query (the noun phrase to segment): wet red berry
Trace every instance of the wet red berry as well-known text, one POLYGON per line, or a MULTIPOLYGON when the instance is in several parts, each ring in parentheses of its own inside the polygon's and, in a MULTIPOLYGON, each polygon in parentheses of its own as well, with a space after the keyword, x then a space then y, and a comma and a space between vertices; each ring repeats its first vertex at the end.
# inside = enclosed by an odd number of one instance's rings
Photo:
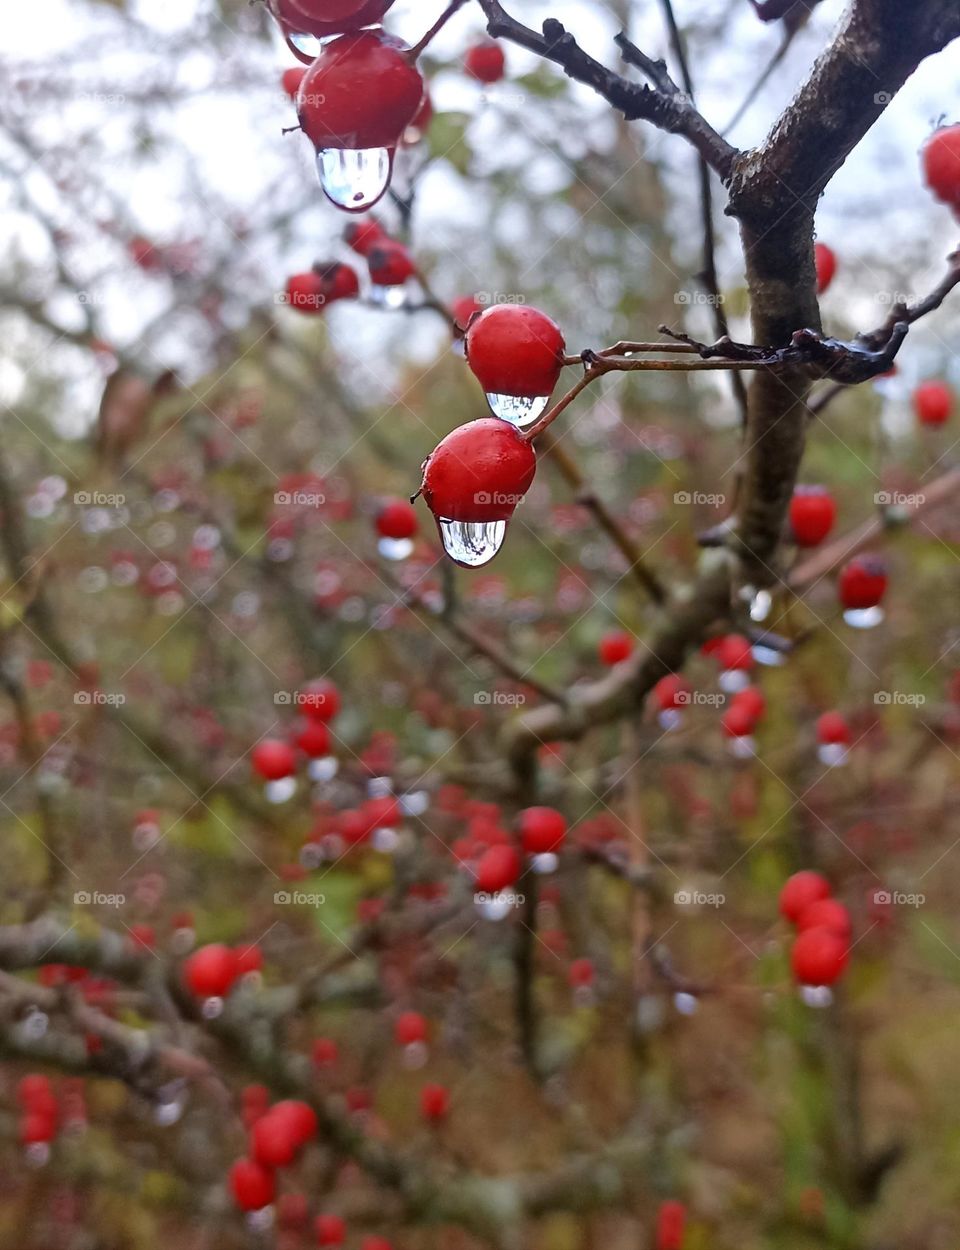
POLYGON ((687 705, 692 691, 690 684, 680 674, 670 673, 659 680, 653 688, 652 693, 653 697, 661 711, 671 711, 676 710, 687 705))
POLYGON ((273 1201, 275 1194, 275 1180, 273 1172, 265 1168, 253 1160, 244 1158, 235 1162, 229 1170, 229 1185, 237 1206, 243 1211, 253 1211, 262 1209, 273 1201))
POLYGON ((394 540, 410 539, 416 534, 418 527, 415 509, 407 500, 393 499, 384 502, 377 514, 376 521, 377 532, 383 537, 394 540))
POLYGON ((286 0, 270 0, 272 10, 287 35, 301 33, 321 37, 339 34, 379 22, 394 0, 346 0, 286 0))
POLYGON ((466 336, 467 362, 486 393, 529 398, 550 396, 560 375, 565 345, 562 333, 554 321, 535 308, 517 304, 499 304, 487 309, 471 323, 466 336))
POLYGON ((341 701, 337 687, 329 679, 321 678, 312 680, 299 691, 297 698, 298 705, 305 715, 328 723, 340 711, 341 701))
POLYGON ((846 610, 861 610, 876 606, 881 602, 887 588, 888 580, 886 564, 879 556, 864 555, 853 558, 841 569, 838 582, 838 588, 841 604, 846 610))
POLYGON ((846 907, 834 898, 821 898, 803 909, 796 923, 798 930, 802 931, 812 928, 826 928, 838 937, 848 943, 851 937, 852 927, 849 913, 846 907))
POLYGON ((425 502, 437 518, 477 523, 508 519, 533 483, 536 467, 536 456, 529 442, 525 441, 512 425, 496 418, 482 418, 459 427, 441 441, 425 462, 422 489, 425 502))
POLYGON ((630 657, 635 647, 635 640, 632 635, 625 631, 615 630, 607 633, 602 636, 598 645, 598 654, 602 663, 611 666, 622 662, 630 657))
POLYGON ((429 1122, 437 1122, 445 1119, 449 1112, 450 1106, 450 1092, 445 1086, 437 1084, 428 1084, 421 1089, 420 1100, 420 1108, 422 1117, 429 1122))
POLYGON ((403 244, 390 240, 376 242, 367 254, 371 282, 378 286, 401 286, 417 273, 416 265, 409 251, 403 244))
POLYGON ((796 486, 789 508, 789 521, 794 540, 799 547, 810 547, 818 545, 831 531, 836 519, 836 504, 832 495, 824 486, 796 486))
POLYGON ((658 1210, 656 1231, 655 1250, 683 1250, 686 1216, 684 1205, 675 1199, 662 1202, 658 1210))
POLYGON ((479 859, 475 872, 475 885, 478 892, 497 893, 514 884, 520 876, 522 866, 517 852, 511 845, 499 844, 488 848, 479 859))
POLYGON ((825 745, 848 745, 852 740, 852 734, 848 722, 839 712, 829 711, 822 714, 818 719, 816 729, 818 742, 825 745))
POLYGON ((426 1040, 428 1031, 426 1019, 419 1013, 414 1011, 405 1011, 398 1016, 394 1026, 394 1036, 399 1045, 406 1046, 417 1044, 426 1040))
POLYGON ((236 952, 223 944, 215 943, 200 948, 191 954, 184 963, 184 981, 190 991, 199 998, 224 997, 240 975, 236 952))
POLYGON ((538 806, 525 809, 520 813, 519 828, 523 847, 529 854, 542 854, 554 852, 559 849, 565 838, 567 830, 567 822, 561 812, 549 807, 538 806))
POLYGON ((470 47, 464 55, 464 66, 468 74, 482 83, 491 84, 503 78, 505 70, 505 55, 502 46, 493 40, 485 40, 470 47))
POLYGON ((294 740, 297 747, 307 756, 311 759, 318 759, 326 757, 330 754, 331 740, 330 732, 325 723, 317 718, 307 718, 297 731, 294 740))
POLYGON ((781 914, 793 923, 797 923, 804 910, 813 903, 830 896, 831 892, 830 884, 821 874, 808 870, 803 870, 792 875, 785 883, 781 890, 779 898, 779 909, 781 914))
POLYGON ((837 266, 837 260, 834 252, 825 244, 818 242, 814 245, 818 295, 824 293, 830 285, 835 274, 837 266))
POLYGON ((949 387, 938 381, 927 381, 918 386, 913 395, 913 404, 916 415, 921 424, 935 426, 943 425, 950 417, 953 405, 953 396, 949 387))
POLYGON ((284 71, 281 80, 283 89, 290 98, 295 100, 302 81, 306 73, 306 68, 302 66, 290 67, 284 71))
POLYGON ((319 1247, 341 1246, 346 1238, 346 1223, 340 1216, 329 1214, 321 1214, 316 1217, 314 1225, 315 1238, 319 1247))
POLYGON ((266 738, 255 745, 251 752, 251 766, 264 780, 271 781, 280 780, 294 773, 296 765, 296 756, 292 747, 282 739, 266 738))
POLYGON ((960 207, 960 124, 953 124, 934 131, 923 146, 921 158, 925 182, 937 199, 956 208, 960 207))
POLYGON ((795 979, 801 984, 814 986, 831 985, 839 979, 847 965, 849 954, 846 942, 829 929, 820 927, 808 929, 798 935, 791 951, 791 965, 795 979))
POLYGON ((344 233, 344 238, 350 248, 358 254, 366 257, 376 245, 389 241, 389 237, 374 218, 366 218, 348 225, 344 233))

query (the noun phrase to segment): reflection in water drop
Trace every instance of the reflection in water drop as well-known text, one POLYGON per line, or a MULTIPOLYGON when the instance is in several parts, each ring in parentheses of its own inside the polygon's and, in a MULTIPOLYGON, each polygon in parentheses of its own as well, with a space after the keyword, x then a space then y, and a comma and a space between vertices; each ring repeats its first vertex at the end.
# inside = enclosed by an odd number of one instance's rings
POLYGON ((746 671, 739 669, 729 669, 721 672, 718 681, 721 690, 729 694, 736 693, 746 688, 750 683, 750 678, 746 671))
POLYGON ((849 609, 842 614, 846 623, 855 628, 864 629, 872 628, 880 624, 885 616, 884 610, 879 605, 863 609, 849 609))
POLYGON ((392 174, 393 156, 389 149, 383 148, 357 150, 332 148, 318 150, 317 163, 321 186, 329 199, 337 206, 351 212, 360 212, 372 207, 386 191, 392 174))
POLYGON ((756 622, 761 622, 767 618, 772 607, 772 597, 769 591, 765 590, 760 590, 755 594, 750 603, 749 613, 752 620, 756 622))
POLYGON ((224 1007, 224 1001, 221 997, 213 996, 205 999, 202 1004, 201 1011, 202 1018, 210 1020, 215 1019, 222 1014, 224 1007))
POLYGON ((846 746, 840 743, 821 743, 818 748, 818 758, 825 766, 834 767, 846 764, 848 751, 846 746))
POLYGON ((807 1006, 820 1009, 828 1007, 833 1002, 833 994, 830 988, 826 986, 802 986, 800 990, 800 997, 807 1006))
POLYGON ((331 780, 336 776, 339 766, 338 760, 332 756, 312 759, 308 766, 308 773, 311 779, 316 782, 326 782, 331 780))
POLYGON ((425 1066, 429 1057, 429 1048, 422 1040, 405 1046, 402 1053, 403 1066, 409 1070, 418 1070, 425 1066))
POLYGON ((397 285, 372 285, 369 292, 371 301, 386 309, 395 310, 403 307, 410 301, 411 289, 408 283, 397 285))
POLYGON ((506 895, 500 894, 482 895, 482 901, 477 902, 478 909, 484 918, 493 921, 502 921, 513 909, 513 904, 506 895))
POLYGON ((399 842, 399 836, 395 830, 385 826, 377 829, 372 833, 371 842, 374 849, 385 854, 392 854, 396 849, 399 842))
POLYGON ((693 995, 683 991, 675 993, 673 1001, 676 1009, 680 1014, 690 1016, 695 1014, 699 1006, 698 999, 693 995))
POLYGON ((289 34, 289 42, 299 51, 312 58, 316 58, 321 50, 322 46, 321 40, 316 36, 303 32, 293 32, 289 34))
POLYGON ((437 521, 443 546, 448 556, 463 567, 480 567, 493 559, 503 544, 507 526, 506 521, 475 522, 457 521, 438 518, 437 521))
POLYGON ((732 755, 738 759, 748 759, 753 757, 756 753, 756 745, 755 740, 752 736, 746 735, 733 737, 729 741, 729 749, 732 755))
POLYGON ((44 1166, 48 1161, 50 1157, 51 1151, 49 1143, 45 1142, 33 1142, 26 1147, 25 1154, 25 1160, 28 1166, 36 1168, 44 1166))
POLYGON ((394 539, 383 537, 378 541, 378 550, 384 558, 394 561, 400 561, 409 558, 415 548, 412 539, 394 539))
POLYGON ((405 814, 416 817, 421 815, 428 809, 430 802, 429 791, 414 791, 400 797, 399 801, 401 809, 405 814))
POLYGON ((664 709, 658 713, 658 721, 662 729, 667 732, 672 731, 680 727, 683 722, 683 715, 679 710, 673 709, 664 709))
POLYGON ((753 655, 755 660, 761 665, 774 667, 781 666, 786 662, 783 653, 773 648, 758 643, 753 646, 753 655))
POLYGON ((486 398, 494 415, 520 428, 524 428, 535 422, 546 409, 550 396, 526 397, 492 393, 487 393, 486 398))
POLYGON ((531 861, 531 868, 536 874, 547 875, 556 871, 559 865, 559 860, 557 855, 551 852, 535 854, 531 861))

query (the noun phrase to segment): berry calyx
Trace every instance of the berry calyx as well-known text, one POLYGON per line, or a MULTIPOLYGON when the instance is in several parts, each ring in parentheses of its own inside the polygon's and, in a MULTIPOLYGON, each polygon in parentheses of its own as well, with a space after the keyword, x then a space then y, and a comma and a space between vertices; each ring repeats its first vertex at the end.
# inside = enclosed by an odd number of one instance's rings
POLYGON ((240 974, 236 952, 223 944, 215 943, 200 948, 191 954, 184 963, 183 975, 186 987, 199 998, 225 997, 240 974))
POLYGON ((813 547, 822 542, 834 527, 837 512, 836 503, 832 495, 825 487, 816 485, 805 485, 795 487, 789 509, 789 523, 795 543, 801 547, 813 547))
POLYGON ((559 849, 565 838, 567 830, 566 818, 558 810, 548 807, 538 806, 525 809, 520 815, 519 825, 522 844, 525 851, 534 855, 552 853, 559 849))
POLYGON ((820 927, 808 929, 798 935, 791 953, 791 965, 795 979, 802 985, 827 986, 834 984, 844 972, 848 962, 849 954, 847 943, 828 928, 820 927))
POLYGON ((922 383, 915 391, 913 397, 913 404, 916 415, 920 423, 929 426, 938 426, 944 424, 950 416, 953 406, 953 396, 950 388, 941 382, 933 380, 922 383))
POLYGON ((856 557, 843 566, 839 575, 838 590, 842 606, 847 610, 861 610, 877 606, 882 600, 887 588, 888 580, 886 563, 879 557, 872 554, 856 557))
POLYGON ((626 660, 632 655, 635 645, 635 641, 632 635, 625 631, 615 630, 607 633, 602 636, 598 645, 598 654, 602 663, 609 666, 613 666, 626 660))
POLYGON ((957 210, 960 206, 960 123, 938 128, 926 141, 921 154, 923 173, 927 185, 936 198, 957 210))
POLYGON ((533 482, 536 469, 536 456, 530 444, 508 423, 495 418, 482 418, 459 427, 446 436, 425 461, 421 488, 426 504, 438 519, 478 523, 509 519, 533 482))
POLYGON ((835 274, 837 266, 836 256, 832 249, 825 244, 817 242, 814 247, 818 294, 823 294, 829 287, 835 274))
POLYGON ((406 45, 381 31, 365 31, 341 36, 326 44, 309 69, 301 85, 297 103, 301 127, 317 150, 332 149, 363 150, 395 147, 420 107, 424 89, 422 76, 406 55, 406 45))
POLYGON ((467 362, 487 394, 528 398, 547 397, 552 393, 561 372, 565 345, 563 334, 553 320, 535 308, 525 305, 499 304, 488 308, 470 324, 466 337, 467 362))
POLYGON ((292 747, 282 739, 266 738, 257 743, 252 750, 250 758, 253 769, 266 781, 280 780, 293 774, 296 767, 296 756, 292 747))
POLYGON ((803 870, 794 874, 784 883, 779 896, 779 909, 781 914, 794 924, 798 922, 805 909, 812 904, 830 896, 831 888, 827 879, 820 874, 810 870, 803 870))
POLYGON ((464 55, 464 67, 469 75, 484 84, 492 84, 502 79, 505 72, 505 54, 501 45, 492 40, 484 40, 470 47, 464 55))
POLYGON ((256 1211, 268 1206, 274 1199, 276 1186, 273 1172, 253 1160, 245 1158, 236 1161, 231 1167, 229 1173, 229 1185, 237 1206, 244 1211, 256 1211))

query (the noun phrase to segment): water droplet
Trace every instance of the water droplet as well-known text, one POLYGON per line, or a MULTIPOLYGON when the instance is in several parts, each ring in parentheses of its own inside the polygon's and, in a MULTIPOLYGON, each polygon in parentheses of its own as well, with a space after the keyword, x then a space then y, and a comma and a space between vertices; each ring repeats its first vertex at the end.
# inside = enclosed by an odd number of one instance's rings
POLYGON ((754 596, 750 604, 749 612, 751 619, 756 622, 762 622, 767 618, 771 610, 773 601, 770 592, 766 590, 760 590, 754 596))
POLYGON ((318 56, 323 45, 319 37, 303 32, 291 32, 288 37, 291 45, 298 51, 314 59, 318 56))
POLYGON ((749 675, 746 671, 738 669, 730 669, 720 673, 718 681, 721 690, 729 694, 736 693, 746 688, 750 683, 749 675))
POLYGON ((409 302, 411 291, 409 284, 399 285, 372 285, 369 292, 371 301, 386 309, 395 310, 403 307, 409 302))
POLYGON ((574 990, 573 997, 573 1002, 575 1007, 581 1009, 588 1009, 596 1006, 596 994, 592 986, 579 986, 574 990))
POLYGON ((359 212, 368 209, 378 202, 389 186, 393 164, 393 152, 386 148, 364 149, 331 149, 318 150, 317 162, 321 186, 325 194, 336 206, 351 212, 359 212))
POLYGON ((35 1168, 43 1167, 50 1159, 51 1149, 49 1143, 45 1142, 33 1142, 25 1149, 25 1160, 28 1166, 35 1168))
POLYGON ((729 749, 732 755, 738 759, 749 759, 756 755, 756 745, 755 740, 751 735, 732 737, 729 741, 729 749))
POLYGON ((380 853, 391 854, 396 850, 399 842, 399 836, 395 829, 387 827, 380 827, 373 832, 371 839, 371 846, 380 853))
POLYGON ((401 561, 409 558, 415 548, 412 539, 392 539, 384 537, 378 541, 378 550, 384 558, 394 561, 401 561))
POLYGON ((825 765, 829 767, 841 766, 847 762, 848 751, 845 745, 838 743, 823 743, 818 746, 818 759, 825 765))
POLYGON ((785 662, 785 658, 783 652, 777 650, 777 649, 760 644, 755 644, 753 648, 753 655, 758 664, 773 667, 782 666, 785 662))
POLYGON ((674 996, 674 1005, 677 1011, 681 1014, 689 1016, 695 1014, 698 1009, 699 1005, 697 998, 693 995, 686 992, 677 992, 674 996))
POLYGON ((660 712, 658 716, 658 721, 662 729, 667 732, 675 730, 683 723, 683 714, 679 711, 675 709, 665 709, 660 712))
POLYGON ((421 815, 429 808, 430 802, 429 791, 414 791, 400 797, 401 810, 407 815, 416 817, 421 815))
POLYGON ((201 1014, 204 1019, 210 1020, 215 1019, 222 1014, 224 1007, 224 1000, 220 997, 209 997, 203 1001, 201 1009, 201 1014))
POLYGON ((402 1053, 403 1066, 409 1070, 418 1070, 425 1066, 429 1057, 429 1051, 427 1046, 422 1040, 405 1046, 402 1053))
POLYGON ((272 804, 280 804, 288 801, 295 794, 297 787, 296 779, 291 776, 268 782, 264 788, 264 795, 267 801, 272 804))
POLYGON ((546 410, 550 396, 526 397, 492 393, 487 393, 486 398, 494 415, 520 428, 524 428, 534 423, 546 410))
POLYGON ((885 616, 884 609, 878 606, 863 609, 849 609, 842 614, 846 623, 855 628, 862 629, 874 628, 882 622, 885 616))
POLYGON ((557 870, 559 863, 558 856, 552 852, 535 854, 531 861, 531 867, 534 872, 538 874, 545 875, 551 874, 557 870))
POLYGON ((502 921, 513 909, 513 905, 505 895, 501 894, 483 895, 483 901, 477 902, 478 910, 485 919, 493 921, 502 921))
POLYGON ((830 988, 826 986, 802 986, 800 990, 800 997, 805 1004, 813 1008, 822 1009, 827 1007, 833 1002, 833 994, 830 988))
POLYGON ((480 567, 491 561, 501 548, 505 537, 507 525, 506 521, 476 522, 456 521, 438 518, 438 525, 442 542, 447 555, 458 564, 464 567, 480 567))
POLYGON ((327 782, 332 780, 337 774, 339 767, 339 762, 334 756, 312 759, 308 766, 308 773, 312 781, 319 782, 327 782))

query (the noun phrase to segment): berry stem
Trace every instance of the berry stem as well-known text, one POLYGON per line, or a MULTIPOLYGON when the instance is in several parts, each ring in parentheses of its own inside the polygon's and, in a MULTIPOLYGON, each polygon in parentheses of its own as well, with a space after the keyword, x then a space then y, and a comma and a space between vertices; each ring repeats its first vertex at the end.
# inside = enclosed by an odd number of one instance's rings
POLYGON ((412 63, 416 60, 445 25, 466 2, 466 0, 452 0, 434 24, 415 45, 411 47, 407 55, 412 63))

